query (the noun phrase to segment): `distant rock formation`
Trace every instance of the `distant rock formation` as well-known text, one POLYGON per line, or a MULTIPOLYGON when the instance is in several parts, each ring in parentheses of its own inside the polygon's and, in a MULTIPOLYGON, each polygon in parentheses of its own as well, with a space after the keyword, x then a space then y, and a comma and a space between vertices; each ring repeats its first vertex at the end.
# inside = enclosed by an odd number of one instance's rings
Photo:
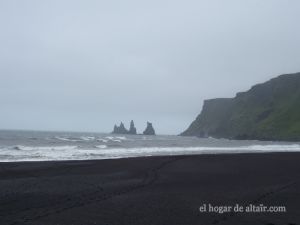
MULTIPOLYGON (((119 126, 115 125, 112 133, 115 134, 126 134, 135 135, 137 134, 137 130, 134 124, 134 121, 132 120, 131 119, 130 126, 129 130, 127 130, 122 121, 119 126)), ((144 132, 142 133, 145 135, 155 135, 155 131, 152 125, 152 123, 148 122, 147 121, 147 126, 144 132)))
POLYGON ((129 132, 125 127, 123 123, 121 121, 120 126, 115 125, 114 128, 113 132, 111 133, 120 134, 128 134, 129 132))
POLYGON ((152 125, 152 123, 148 122, 147 121, 147 126, 144 132, 142 133, 145 135, 155 135, 155 131, 152 125))
POLYGON ((129 132, 127 133, 134 135, 138 134, 137 133, 137 131, 135 127, 134 122, 135 121, 131 120, 129 132))
POLYGON ((128 131, 125 127, 122 121, 120 124, 120 126, 115 125, 112 133, 115 134, 129 134, 136 135, 137 133, 134 123, 133 119, 132 121, 131 119, 130 128, 128 131))

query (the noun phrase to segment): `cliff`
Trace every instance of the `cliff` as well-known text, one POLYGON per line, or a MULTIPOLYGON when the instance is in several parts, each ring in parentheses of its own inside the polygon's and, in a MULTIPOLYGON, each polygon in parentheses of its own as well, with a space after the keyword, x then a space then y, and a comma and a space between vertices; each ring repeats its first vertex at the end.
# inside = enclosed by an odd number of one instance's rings
POLYGON ((300 73, 294 73, 280 76, 264 83, 253 86, 249 91, 245 92, 239 93, 233 98, 213 99, 204 101, 202 112, 190 126, 181 135, 185 136, 214 137, 218 138, 241 139, 273 140, 290 141, 300 141, 300 73))

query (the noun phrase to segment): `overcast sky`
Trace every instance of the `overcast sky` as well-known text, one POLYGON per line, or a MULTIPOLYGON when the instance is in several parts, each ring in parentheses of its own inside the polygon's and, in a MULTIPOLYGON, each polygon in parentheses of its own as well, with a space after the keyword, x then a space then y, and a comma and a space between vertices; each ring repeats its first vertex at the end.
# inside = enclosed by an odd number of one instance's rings
POLYGON ((130 119, 135 120, 139 132, 143 131, 147 121, 151 121, 159 134, 177 134, 183 131, 194 119, 200 113, 204 99, 220 97, 233 97, 237 91, 245 91, 258 82, 263 82, 280 74, 300 71, 300 37, 299 20, 300 0, 180 0, 153 0, 149 1, 135 0, 111 0, 107 1, 95 0, 0 0, 0 129, 66 130, 111 132, 114 124, 123 120, 128 127, 130 119))

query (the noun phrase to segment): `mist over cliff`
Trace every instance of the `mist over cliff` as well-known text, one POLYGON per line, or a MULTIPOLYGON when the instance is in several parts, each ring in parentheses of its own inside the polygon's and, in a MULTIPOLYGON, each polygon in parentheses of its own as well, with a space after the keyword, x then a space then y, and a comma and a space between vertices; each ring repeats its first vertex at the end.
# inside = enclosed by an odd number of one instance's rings
POLYGON ((239 139, 273 140, 290 141, 300 141, 300 72, 293 74, 285 74, 264 83, 253 86, 249 91, 239 93, 233 98, 221 98, 205 100, 202 111, 196 119, 181 135, 185 136, 212 137, 220 138, 239 139))

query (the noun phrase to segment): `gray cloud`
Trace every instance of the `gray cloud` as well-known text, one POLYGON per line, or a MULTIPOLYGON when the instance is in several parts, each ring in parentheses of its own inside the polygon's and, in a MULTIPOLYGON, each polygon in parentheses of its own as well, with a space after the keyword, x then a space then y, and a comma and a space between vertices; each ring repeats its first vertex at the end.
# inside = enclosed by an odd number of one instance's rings
POLYGON ((232 97, 236 92, 248 89, 252 85, 280 74, 300 71, 300 32, 298 28, 298 14, 300 7, 300 2, 296 0, 258 0, 240 1, 236 0, 192 1, 139 1, 135 0, 119 1, 89 1, 53 0, 49 1, 27 0, 0 0, 0 104, 0 128, 20 129, 111 131, 114 122, 136 120, 139 131, 143 129, 147 120, 152 121, 158 133, 179 133, 191 122, 200 111, 203 99, 218 97, 232 97))

